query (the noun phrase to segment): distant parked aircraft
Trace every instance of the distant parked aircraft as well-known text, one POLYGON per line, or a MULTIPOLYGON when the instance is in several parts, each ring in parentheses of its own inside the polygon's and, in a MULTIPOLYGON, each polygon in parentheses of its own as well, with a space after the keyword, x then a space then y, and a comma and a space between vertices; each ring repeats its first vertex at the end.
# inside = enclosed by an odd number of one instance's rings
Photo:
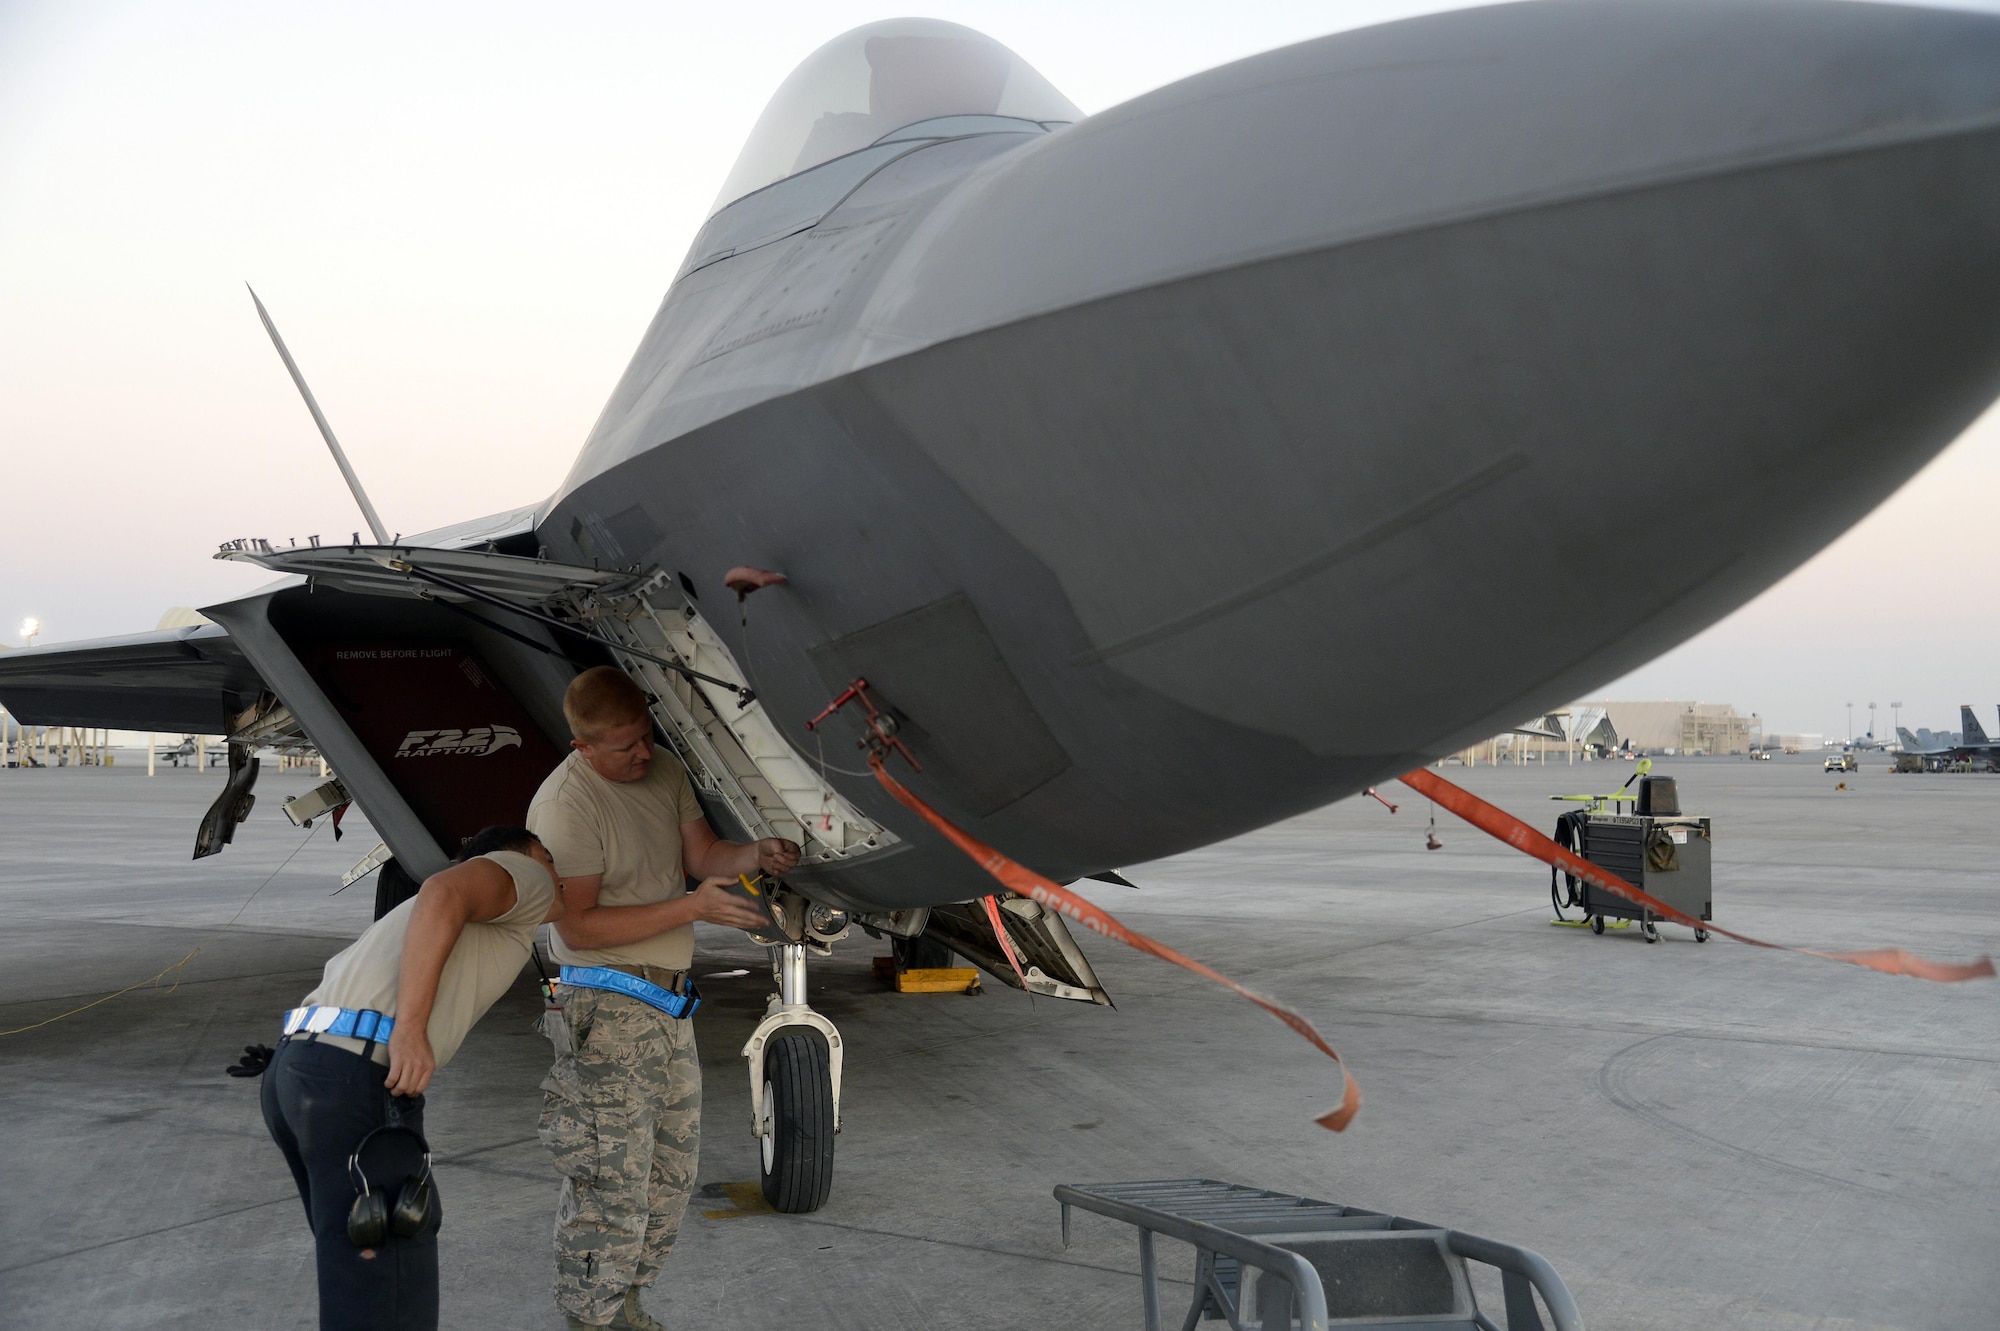
POLYGON ((178 769, 183 759, 193 765, 205 760, 207 766, 215 766, 227 759, 227 743, 219 742, 212 746, 206 746, 205 755, 195 736, 184 736, 174 744, 160 743, 155 752, 156 760, 161 763, 170 763, 178 769))
POLYGON ((1961 734, 1957 737, 1947 733, 1933 735, 1928 729, 1914 734, 1906 728, 1897 728, 1903 753, 1944 762, 1973 761, 2000 764, 2000 743, 1988 737, 1969 705, 1961 705, 1961 734))
POLYGON ((1953 736, 1934 736, 1926 729, 1915 735, 1908 728, 1898 727, 1897 732, 1903 753, 1925 757, 1942 756, 1950 753, 1957 746, 1953 736))
POLYGON ((2000 759, 2000 743, 1988 738, 1970 705, 1961 705, 1961 722, 1962 740, 1959 747, 1967 756, 2000 759))

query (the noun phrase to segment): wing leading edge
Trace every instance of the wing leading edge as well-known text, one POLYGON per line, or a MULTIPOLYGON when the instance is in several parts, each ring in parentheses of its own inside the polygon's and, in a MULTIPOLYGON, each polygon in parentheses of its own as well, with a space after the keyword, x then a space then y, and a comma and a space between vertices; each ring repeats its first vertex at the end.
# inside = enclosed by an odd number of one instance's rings
POLYGON ((231 730, 231 719, 255 705, 266 685, 223 628, 206 624, 0 654, 0 703, 19 720, 34 725, 92 726, 177 733, 224 734, 231 730))

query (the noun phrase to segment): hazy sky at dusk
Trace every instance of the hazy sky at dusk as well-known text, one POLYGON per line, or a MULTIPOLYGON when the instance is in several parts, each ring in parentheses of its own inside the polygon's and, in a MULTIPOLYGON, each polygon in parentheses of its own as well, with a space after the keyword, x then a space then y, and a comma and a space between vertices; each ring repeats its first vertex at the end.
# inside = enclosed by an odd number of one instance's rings
MULTIPOLYGON (((221 599, 267 580, 261 572, 210 560, 218 541, 242 535, 345 537, 361 520, 254 316, 243 282, 257 285, 390 527, 407 533, 543 498, 562 476, 652 314, 747 130, 776 84, 813 48, 846 28, 905 11, 850 3, 728 5, 30 4, 0 0, 0 639, 16 644, 22 616, 39 615, 49 642, 151 629, 164 607, 221 599)), ((1843 732, 1845 701, 1902 701, 1905 724, 1954 725, 1959 701, 1978 703, 1990 729, 2000 694, 2000 553, 1989 526, 2000 488, 2000 415, 1990 415, 1918 480, 1804 569, 1730 619, 1600 695, 1729 700, 1783 728, 1843 732)), ((1366 22, 1449 5, 1381 3, 931 3, 916 11, 969 24, 1007 43, 1088 112, 1230 58, 1366 22)))

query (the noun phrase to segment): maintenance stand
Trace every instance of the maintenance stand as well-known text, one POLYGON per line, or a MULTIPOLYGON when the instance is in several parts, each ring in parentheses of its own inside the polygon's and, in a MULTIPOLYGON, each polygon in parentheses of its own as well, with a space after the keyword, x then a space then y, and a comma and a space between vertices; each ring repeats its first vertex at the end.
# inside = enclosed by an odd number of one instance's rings
POLYGON ((1201 1320, 1225 1319, 1232 1331, 1327 1331, 1401 1331, 1413 1327, 1445 1331, 1503 1331, 1477 1307, 1466 1263, 1468 1259, 1497 1268, 1502 1275, 1507 1331, 1547 1331, 1534 1299, 1538 1293, 1557 1331, 1582 1331, 1583 1323, 1565 1283, 1545 1259, 1531 1251, 1400 1217, 1209 1179, 1056 1186, 1065 1247, 1069 1245, 1072 1206, 1123 1221, 1138 1227, 1145 1331, 1162 1331, 1155 1234, 1190 1243, 1197 1251, 1194 1297, 1181 1331, 1194 1331, 1201 1320))

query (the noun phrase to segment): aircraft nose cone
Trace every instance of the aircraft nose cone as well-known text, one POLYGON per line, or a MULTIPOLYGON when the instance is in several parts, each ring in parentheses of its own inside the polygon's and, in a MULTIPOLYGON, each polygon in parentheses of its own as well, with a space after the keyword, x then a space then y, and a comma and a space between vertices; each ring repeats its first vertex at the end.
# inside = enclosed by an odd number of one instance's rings
POLYGON ((871 319, 887 345, 930 344, 864 372, 879 399, 963 490, 1054 571, 1093 645, 1072 664, 1111 668, 1198 710, 1338 755, 1439 753, 1598 684, 1699 630, 1793 568, 1906 479, 2000 393, 2000 18, 1844 3, 1538 4, 1439 15, 1277 51, 1161 90, 999 160, 928 219, 871 319))

